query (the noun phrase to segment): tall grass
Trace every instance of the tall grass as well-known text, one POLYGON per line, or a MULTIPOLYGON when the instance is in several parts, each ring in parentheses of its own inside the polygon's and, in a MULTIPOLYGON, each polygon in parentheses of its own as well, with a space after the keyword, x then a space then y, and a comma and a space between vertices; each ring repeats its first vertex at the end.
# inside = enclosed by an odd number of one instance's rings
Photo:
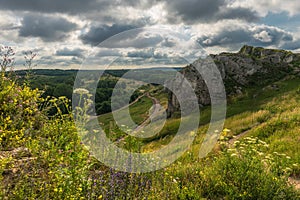
MULTIPOLYGON (((194 144, 188 152, 171 166, 154 172, 142 174, 133 174, 116 171, 105 166, 93 158, 80 141, 77 132, 71 113, 64 114, 60 111, 61 105, 69 109, 69 101, 64 98, 47 100, 40 97, 40 91, 30 89, 25 85, 19 85, 9 78, 2 77, 0 83, 0 115, 1 119, 0 124, 0 175, 1 187, 0 194, 2 199, 199 199, 203 198, 212 199, 300 199, 299 193, 287 182, 288 176, 299 174, 299 135, 299 97, 298 88, 288 84, 295 84, 294 80, 282 84, 291 89, 263 100, 256 106, 256 110, 247 110, 243 108, 229 118, 226 123, 233 135, 249 130, 249 134, 256 137, 248 137, 236 142, 234 146, 229 148, 226 140, 219 140, 219 150, 211 153, 207 158, 200 159, 196 156, 207 126, 200 127, 194 144), (51 117, 46 116, 48 106, 56 108, 57 114, 51 117), (17 153, 16 149, 21 149, 21 153, 17 153)), ((162 145, 168 144, 178 126, 178 119, 170 119, 161 134, 149 141, 145 141, 144 151, 154 151, 162 145)))

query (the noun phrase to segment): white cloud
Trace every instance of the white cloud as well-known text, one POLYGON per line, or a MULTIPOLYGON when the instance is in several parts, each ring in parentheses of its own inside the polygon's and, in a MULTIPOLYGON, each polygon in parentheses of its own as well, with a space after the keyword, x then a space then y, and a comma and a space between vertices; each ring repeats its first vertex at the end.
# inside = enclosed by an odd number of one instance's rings
POLYGON ((266 30, 264 30, 259 33, 254 34, 254 38, 263 42, 271 42, 273 38, 272 37, 266 30))
MULTIPOLYGON (((218 53, 222 51, 236 51, 244 44, 278 48, 299 49, 300 43, 297 36, 300 31, 300 26, 288 24, 291 28, 287 29, 264 25, 259 21, 255 21, 257 17, 266 16, 269 12, 278 13, 285 12, 291 16, 300 13, 300 4, 294 0, 283 1, 277 0, 208 0, 204 1, 196 0, 181 1, 175 0, 152 1, 148 0, 136 1, 131 0, 121 1, 104 1, 88 0, 84 6, 80 1, 69 2, 65 0, 57 1, 58 5, 44 1, 45 4, 40 3, 32 6, 20 4, 21 0, 11 0, 1 4, 0 0, 0 40, 3 44, 16 47, 18 52, 34 49, 38 51, 41 66, 50 65, 60 67, 69 64, 73 66, 78 64, 79 60, 73 57, 72 53, 76 54, 75 50, 82 49, 84 53, 93 49, 89 44, 96 44, 123 30, 127 30, 131 28, 146 27, 154 25, 163 25, 175 32, 181 33, 182 41, 161 35, 151 35, 147 36, 136 34, 134 38, 128 37, 116 42, 112 41, 105 46, 110 48, 102 49, 102 53, 96 50, 99 55, 127 55, 128 49, 136 54, 147 55, 147 48, 155 47, 159 48, 157 55, 164 55, 188 57, 194 58, 202 54, 200 46, 196 46, 192 41, 200 38, 203 46, 208 53, 218 53), (32 20, 38 20, 37 16, 51 16, 48 20, 41 20, 45 26, 39 26, 39 32, 33 32, 27 33, 26 37, 19 37, 23 17, 29 14, 33 16, 32 20), (58 23, 64 20, 77 26, 72 29, 60 32, 56 38, 54 34, 46 35, 41 34, 41 30, 47 33, 51 19, 58 23), (58 57, 57 52, 66 55, 58 57), (102 5, 99 8, 93 5, 102 5), (186 50, 180 52, 181 48, 186 50), (48 9, 45 5, 50 5, 48 9), (185 42, 190 39, 190 43, 185 42), (184 25, 188 23, 193 25, 184 25), (198 9, 202 10, 201 14, 198 9), (212 13, 209 11, 217 11, 212 13)), ((30 32, 31 23, 30 19, 26 26, 30 32)))

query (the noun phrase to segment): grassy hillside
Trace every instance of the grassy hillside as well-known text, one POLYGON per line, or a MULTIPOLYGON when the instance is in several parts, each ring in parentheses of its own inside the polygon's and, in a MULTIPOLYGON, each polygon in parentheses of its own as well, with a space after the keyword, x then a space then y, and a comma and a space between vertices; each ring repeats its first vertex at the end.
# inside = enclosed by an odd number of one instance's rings
MULTIPOLYGON (((300 77, 289 77, 263 88, 251 88, 245 94, 231 99, 227 111, 227 117, 225 124, 226 130, 222 132, 218 144, 208 158, 201 160, 197 159, 199 149, 208 126, 206 124, 210 115, 210 111, 208 107, 202 111, 202 126, 198 129, 197 137, 190 151, 185 154, 178 162, 166 170, 171 177, 179 177, 179 181, 186 180, 184 184, 189 185, 186 193, 190 194, 191 188, 196 193, 200 191, 204 192, 205 196, 213 199, 217 199, 225 197, 229 199, 274 199, 281 198, 280 194, 272 192, 272 188, 265 188, 268 184, 272 185, 274 181, 282 181, 286 183, 290 180, 288 184, 293 183, 299 188, 300 170, 299 160, 300 158, 300 150, 299 146, 300 136, 300 112, 299 108, 300 98, 300 77), (278 176, 272 177, 272 181, 267 179, 273 169, 278 176)), ((167 144, 172 138, 171 134, 166 134, 166 136, 159 137, 146 144, 142 149, 147 152, 158 149, 167 144)), ((179 121, 178 119, 170 119, 165 129, 176 126, 179 121)), ((288 198, 283 195, 286 192, 282 192, 282 198, 288 198)))
MULTIPOLYGON (((146 96, 143 96, 135 103, 129 106, 129 111, 132 117, 133 122, 134 122, 139 125, 149 117, 148 114, 150 109, 152 105, 152 100, 146 96)), ((116 123, 112 114, 113 113, 109 113, 98 116, 98 120, 101 126, 107 134, 108 137, 113 141, 115 141, 125 136, 126 134, 119 129, 116 123)), ((120 110, 117 114, 122 114, 122 110, 125 110, 126 108, 120 110)))
MULTIPOLYGON (((227 117, 225 123, 225 127, 231 130, 228 136, 230 140, 234 135, 238 135, 244 132, 258 127, 263 124, 269 122, 273 119, 284 112, 282 111, 288 112, 287 106, 293 107, 297 107, 297 103, 299 103, 299 93, 296 92, 299 90, 300 78, 296 77, 290 77, 274 83, 270 85, 263 88, 251 88, 246 91, 243 95, 235 96, 228 100, 229 102, 227 106, 227 117), (281 100, 285 97, 285 101, 281 100)), ((200 116, 201 118, 200 124, 202 124, 199 130, 200 131, 205 128, 210 119, 210 107, 207 107, 203 109, 202 108, 200 116)), ((180 123, 180 119, 173 118, 168 121, 172 125, 174 126, 179 123, 180 123)), ((169 140, 159 136, 158 134, 157 139, 162 140, 169 140)), ((172 133, 164 133, 168 136, 165 138, 169 138, 172 133)), ((155 139, 151 144, 156 143, 155 139)), ((166 129, 173 127, 168 127, 167 123, 166 129)), ((159 145, 159 142, 156 144, 159 145)), ((164 135, 163 133, 160 134, 164 135)))
MULTIPOLYGON (((210 107, 205 108, 201 113, 201 125, 196 133, 196 139, 188 152, 172 165, 166 168, 154 172, 141 174, 131 174, 112 170, 94 159, 81 143, 78 137, 72 115, 59 112, 60 104, 70 109, 68 99, 62 98, 49 100, 41 98, 41 93, 37 90, 32 90, 26 85, 19 85, 9 78, 2 76, 0 84, 0 109, 1 113, 0 128, 0 177, 1 183, 0 198, 5 199, 199 199, 203 198, 210 199, 300 199, 299 193, 289 181, 297 182, 300 176, 299 129, 300 77, 290 77, 272 84, 263 88, 249 88, 244 94, 230 99, 225 127, 230 130, 224 130, 214 151, 206 158, 199 159, 198 154, 207 126, 210 114, 210 107), (58 111, 56 115, 48 118, 45 111, 50 107, 56 107, 58 111)), ((126 137, 122 147, 131 149, 132 145, 138 147, 133 151, 144 152, 154 151, 165 145, 169 144, 179 125, 179 119, 173 118, 168 120, 162 131, 156 136, 146 140, 134 140, 130 137, 126 137)), ((144 97, 129 108, 135 122, 140 123, 148 116, 149 109, 152 105, 151 99, 144 97)), ((99 116, 99 121, 103 123, 109 134, 116 131, 110 114, 99 116)), ((167 98, 162 90, 154 88, 150 93, 166 106, 167 98)), ((120 138, 115 136, 112 140, 120 138)))

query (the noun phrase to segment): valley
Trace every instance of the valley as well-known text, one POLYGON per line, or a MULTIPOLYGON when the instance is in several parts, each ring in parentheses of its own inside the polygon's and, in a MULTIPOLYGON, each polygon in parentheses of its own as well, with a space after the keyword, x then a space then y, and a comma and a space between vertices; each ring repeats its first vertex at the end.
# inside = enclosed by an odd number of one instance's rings
MULTIPOLYGON (((199 152, 210 124, 211 112, 207 90, 191 65, 177 70, 186 76, 189 81, 193 82, 195 93, 199 96, 200 112, 199 128, 188 133, 195 137, 189 148, 181 157, 168 167, 147 173, 129 173, 113 170, 97 160, 81 140, 78 129, 75 125, 70 102, 76 71, 34 71, 29 83, 24 82, 21 72, 16 72, 22 78, 6 77, 3 73, 1 78, 0 109, 1 113, 0 130, 0 171, 1 189, 0 196, 4 199, 34 199, 38 198, 53 199, 124 199, 123 197, 130 199, 272 199, 276 196, 280 199, 299 199, 300 165, 300 92, 299 55, 281 50, 271 50, 244 46, 238 53, 224 53, 212 56, 223 75, 227 96, 227 112, 223 130, 218 130, 218 141, 211 152, 205 158, 199 158, 199 152)), ((109 72, 99 80, 95 96, 95 116, 88 116, 88 127, 93 131, 97 125, 102 128, 107 138, 116 146, 131 152, 145 154, 157 151, 162 148, 169 148, 170 158, 173 152, 179 151, 181 144, 185 144, 189 138, 183 138, 177 143, 172 143, 182 121, 179 107, 173 94, 157 84, 147 84, 134 91, 132 82, 141 80, 125 80, 124 87, 133 94, 126 106, 120 100, 118 109, 114 111, 121 119, 126 118, 125 112, 128 108, 132 120, 136 126, 132 129, 116 122, 110 108, 112 90, 125 72, 125 70, 109 72), (170 113, 162 128, 157 134, 144 138, 134 137, 128 132, 141 132, 154 118, 163 113, 170 113)))

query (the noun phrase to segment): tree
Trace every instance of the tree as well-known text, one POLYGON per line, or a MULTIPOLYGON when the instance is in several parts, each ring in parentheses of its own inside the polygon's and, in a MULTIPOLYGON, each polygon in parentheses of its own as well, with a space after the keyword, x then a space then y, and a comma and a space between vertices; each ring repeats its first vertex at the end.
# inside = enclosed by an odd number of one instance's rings
POLYGON ((53 92, 53 96, 56 97, 65 96, 69 99, 73 98, 72 97, 73 91, 72 87, 71 87, 68 85, 64 83, 62 83, 58 84, 54 89, 53 92))

